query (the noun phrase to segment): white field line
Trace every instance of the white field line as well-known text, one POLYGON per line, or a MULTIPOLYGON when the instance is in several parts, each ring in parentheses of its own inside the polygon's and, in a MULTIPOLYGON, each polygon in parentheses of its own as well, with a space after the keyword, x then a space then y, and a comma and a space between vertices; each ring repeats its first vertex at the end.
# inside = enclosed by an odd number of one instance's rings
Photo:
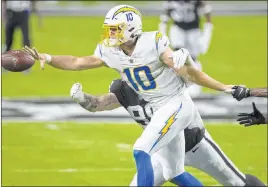
MULTIPOLYGON (((65 169, 20 169, 12 170, 13 172, 20 173, 59 173, 81 173, 98 172, 133 172, 133 174, 136 170, 136 168, 82 168, 78 169, 74 168, 67 168, 65 169)), ((194 172, 195 177, 196 176, 200 176, 198 178, 205 182, 211 182, 211 179, 205 176, 204 175, 204 174, 198 172, 194 172)))
POLYGON ((133 147, 131 144, 119 143, 117 143, 116 145, 116 149, 117 148, 119 152, 132 152, 133 150, 132 146, 133 147))
POLYGON ((24 173, 44 173, 48 172, 48 173, 52 172, 69 173, 75 173, 98 172, 135 172, 135 168, 78 168, 80 169, 74 168, 66 168, 64 169, 20 169, 12 170, 13 172, 24 173))
MULTIPOLYGON (((81 172, 108 172, 112 171, 123 172, 121 171, 127 172, 131 172, 136 171, 136 168, 78 168, 80 169, 74 168, 57 169, 53 168, 55 169, 19 169, 11 170, 14 172, 23 173, 48 172, 60 172, 64 173, 81 172)), ((206 174, 202 172, 191 172, 189 173, 194 173, 192 174, 199 177, 203 177, 207 178, 207 174, 206 174)))
MULTIPOLYGON (((135 172, 136 170, 136 168, 82 168, 76 169, 78 168, 67 168, 63 169, 20 169, 12 170, 12 172, 23 173, 58 173, 56 172, 63 173, 79 173, 98 172, 135 172)), ((191 172, 193 175, 198 177, 198 178, 204 182, 211 182, 211 178, 206 176, 204 173, 200 172, 191 172)), ((215 184, 211 186, 222 186, 219 184, 215 184)))

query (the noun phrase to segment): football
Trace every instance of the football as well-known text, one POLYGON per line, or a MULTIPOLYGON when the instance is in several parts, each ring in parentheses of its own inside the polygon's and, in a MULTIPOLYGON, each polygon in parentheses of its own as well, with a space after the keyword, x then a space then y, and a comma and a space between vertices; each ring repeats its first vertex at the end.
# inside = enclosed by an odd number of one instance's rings
POLYGON ((30 68, 34 65, 35 61, 33 57, 21 50, 10 50, 1 55, 1 66, 5 69, 12 72, 21 72, 26 70, 30 68))

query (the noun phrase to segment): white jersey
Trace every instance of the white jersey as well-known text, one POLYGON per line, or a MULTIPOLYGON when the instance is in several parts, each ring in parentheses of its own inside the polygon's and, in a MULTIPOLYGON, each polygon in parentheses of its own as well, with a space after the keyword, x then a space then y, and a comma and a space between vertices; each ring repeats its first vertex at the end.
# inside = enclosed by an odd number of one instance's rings
POLYGON ((151 32, 143 32, 137 41, 136 46, 131 56, 126 55, 119 47, 106 47, 102 44, 99 44, 96 49, 94 55, 98 57, 110 67, 120 72, 122 79, 140 95, 144 99, 150 103, 152 107, 156 107, 157 108, 168 101, 171 98, 178 94, 182 94, 185 87, 185 83, 183 79, 175 73, 173 69, 170 68, 165 64, 159 60, 160 55, 162 54, 169 45, 169 41, 167 36, 162 36, 162 34, 156 31, 151 32))

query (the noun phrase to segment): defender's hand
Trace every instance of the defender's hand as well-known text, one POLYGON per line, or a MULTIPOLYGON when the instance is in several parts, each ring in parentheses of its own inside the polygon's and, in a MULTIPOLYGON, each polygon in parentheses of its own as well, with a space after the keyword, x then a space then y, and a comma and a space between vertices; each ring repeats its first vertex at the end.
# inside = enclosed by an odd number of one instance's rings
POLYGON ((179 69, 184 66, 187 60, 187 59, 189 56, 190 55, 188 50, 184 48, 182 48, 178 50, 173 52, 172 56, 169 56, 169 58, 173 59, 174 67, 175 69, 179 69))
POLYGON ((72 98, 74 100, 78 102, 79 102, 79 103, 84 101, 84 94, 82 90, 82 85, 80 83, 77 83, 73 84, 73 85, 70 91, 70 95, 72 98))
POLYGON ((235 99, 239 101, 241 101, 241 100, 250 96, 250 89, 249 89, 244 86, 235 86, 232 88, 233 90, 232 94, 235 99))
POLYGON ((38 53, 38 51, 34 48, 35 47, 31 48, 27 46, 25 46, 22 50, 26 53, 33 57, 35 60, 39 60, 40 62, 41 69, 44 69, 44 66, 47 61, 49 61, 48 57, 47 55, 42 53, 38 53))
POLYGON ((240 122, 240 124, 245 126, 245 127, 253 125, 265 124, 265 120, 264 116, 261 113, 256 107, 254 102, 252 103, 253 107, 253 112, 249 114, 245 113, 240 113, 238 114, 239 118, 236 120, 240 122))

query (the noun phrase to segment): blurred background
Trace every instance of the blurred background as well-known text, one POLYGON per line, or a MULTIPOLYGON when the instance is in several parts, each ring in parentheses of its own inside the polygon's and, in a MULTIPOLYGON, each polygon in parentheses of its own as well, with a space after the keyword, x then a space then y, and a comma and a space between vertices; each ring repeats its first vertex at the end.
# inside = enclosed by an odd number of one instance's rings
MULTIPOLYGON (((128 113, 122 108, 107 112, 89 113, 76 104, 69 96, 69 92, 72 85, 77 82, 81 82, 84 91, 92 94, 99 95, 107 93, 110 83, 120 75, 110 68, 102 68, 79 72, 70 72, 54 69, 48 66, 42 72, 37 61, 35 66, 31 70, 21 73, 8 72, 2 69, 2 175, 2 183, 5 187, 9 185, 22 186, 91 185, 128 185, 135 173, 135 164, 132 158, 132 146, 142 131, 130 117, 128 113)), ((83 56, 92 54, 101 38, 104 16, 111 7, 120 4, 127 4, 132 5, 139 9, 143 16, 143 31, 158 30, 161 22, 160 16, 164 14, 163 1, 37 1, 34 5, 18 2, 7 7, 2 6, 2 52, 8 49, 21 49, 23 45, 35 46, 40 52, 49 54, 83 56), (7 35, 11 33, 14 26, 11 46, 6 42, 7 35), (27 9, 27 15, 13 14, 22 9, 27 9), (18 21, 17 26, 11 24, 14 19, 18 21), (10 14, 6 9, 13 9, 10 14), (7 33, 7 26, 11 27, 7 33), (14 15, 18 17, 13 19, 14 15)), ((210 44, 207 52, 197 57, 204 71, 211 76, 227 84, 242 84, 248 87, 267 87, 267 1, 208 1, 212 8, 211 21, 213 28, 210 44)), ((238 125, 235 121, 237 113, 244 112, 252 112, 252 100, 263 113, 267 113, 267 98, 249 98, 239 102, 235 100, 229 95, 221 94, 203 88, 201 93, 194 97, 194 101, 210 133, 223 150, 242 172, 254 174, 259 177, 267 184, 267 126, 255 126, 247 128, 238 125)), ((204 173, 191 168, 186 168, 206 185, 219 185, 216 181, 204 173)), ((200 31, 204 30, 205 18, 201 16, 200 31)), ((167 24, 167 35, 171 22, 170 20, 167 24)))

